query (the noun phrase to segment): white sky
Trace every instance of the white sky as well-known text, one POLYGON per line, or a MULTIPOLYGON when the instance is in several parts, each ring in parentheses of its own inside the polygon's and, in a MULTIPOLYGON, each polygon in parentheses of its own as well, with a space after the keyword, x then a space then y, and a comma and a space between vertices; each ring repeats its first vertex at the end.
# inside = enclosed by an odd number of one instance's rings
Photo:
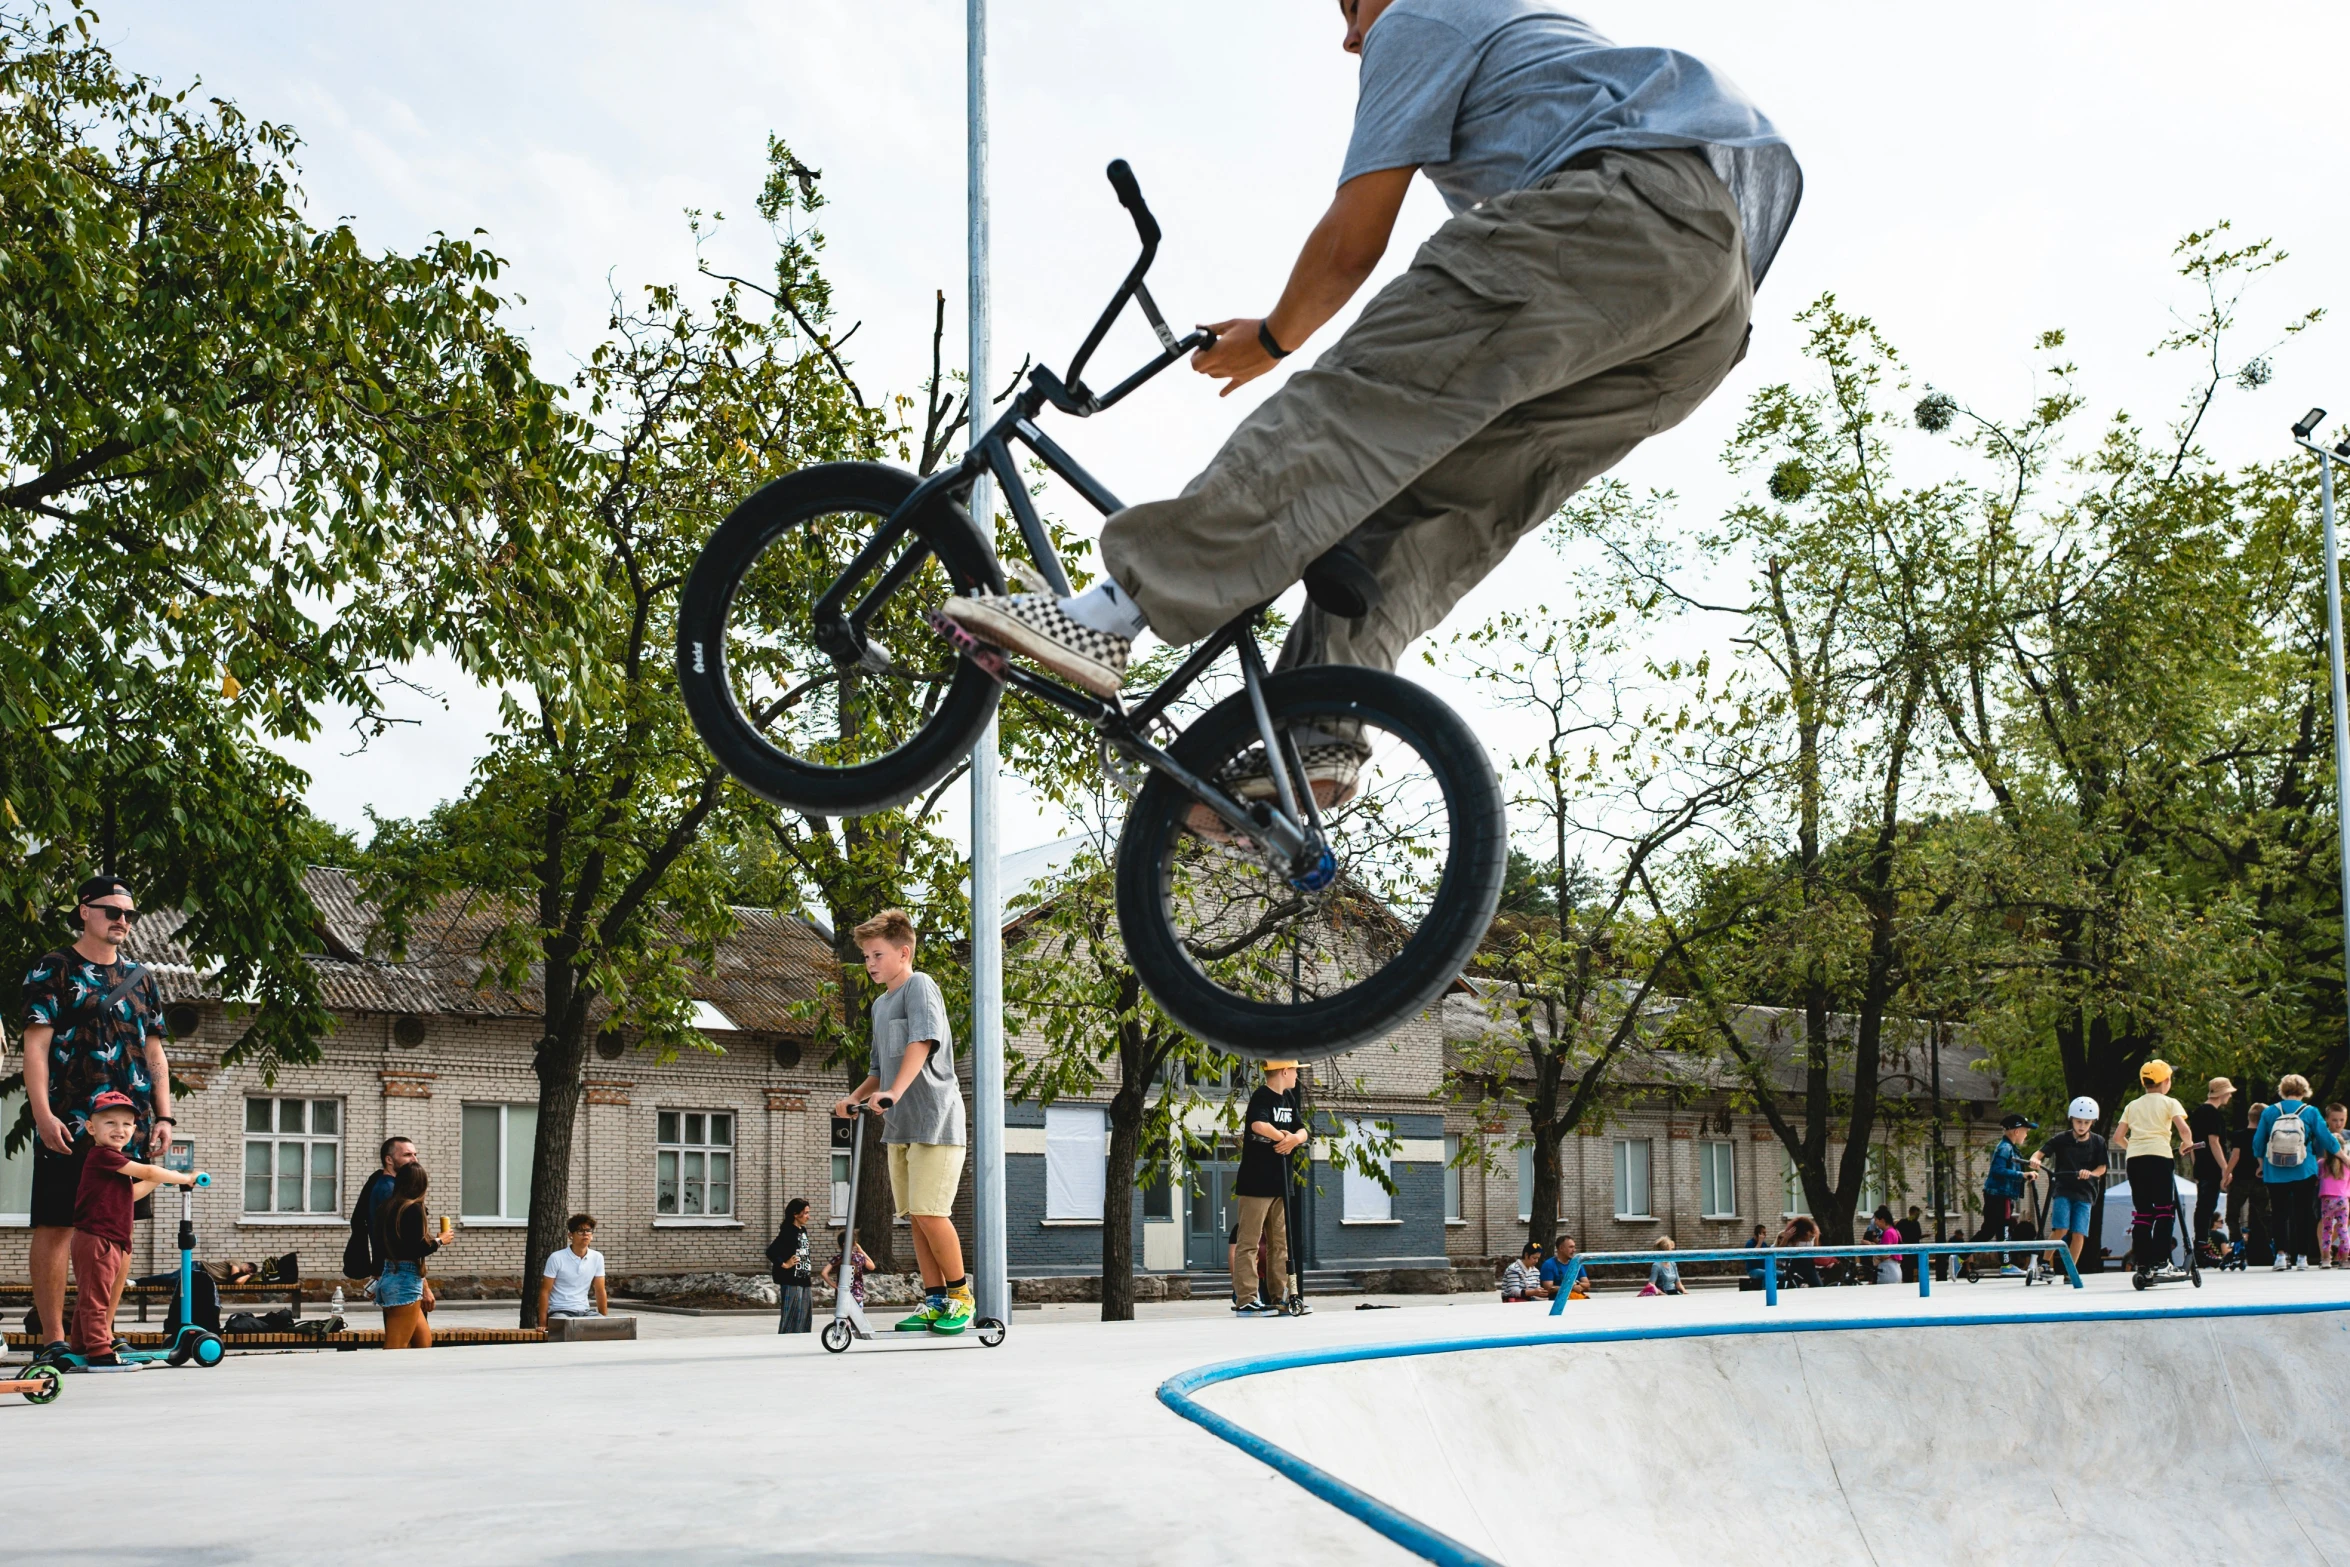
MULTIPOLYGON (((2118 405, 2158 421, 2175 401, 2181 367, 2145 357, 2185 296, 2167 258, 2181 233, 2229 217, 2243 237, 2276 236, 2296 257, 2247 312, 2246 353, 2350 270, 2350 217, 2337 195, 2340 75, 2350 24, 2339 5, 2065 1, 1940 7, 1807 0, 1591 0, 1581 12, 1619 40, 1686 48, 1735 78, 1787 134, 1807 172, 1806 201, 1757 305, 1754 352, 1710 405, 1617 470, 1634 484, 1676 488, 1701 524, 1737 493, 1716 457, 1747 395, 1798 372, 1791 315, 1825 289, 1878 320, 1922 377, 1986 409, 2018 408, 2031 392, 2032 337, 2064 326, 2096 418, 2118 405)), ((960 312, 964 271, 962 7, 958 0, 789 0, 681 5, 412 0, 401 6, 111 0, 101 33, 128 67, 225 96, 304 135, 305 188, 320 219, 347 214, 366 243, 411 248, 435 230, 487 230, 547 375, 559 378, 602 334, 609 289, 691 277, 684 208, 739 214, 717 258, 759 273, 765 236, 751 209, 770 129, 825 175, 829 269, 868 393, 912 389, 925 371, 933 290, 960 312)), ((1167 234, 1152 288, 1177 322, 1262 313, 1328 195, 1349 128, 1355 77, 1330 0, 991 0, 996 359, 1000 377, 1028 351, 1058 366, 1130 258, 1132 235, 1099 173, 1113 155, 1130 159, 1167 234)), ((459 790, 494 710, 485 694, 455 689, 360 758, 339 731, 300 751, 315 810, 341 824, 420 812, 459 790)), ((1107 417, 1057 433, 1126 499, 1172 493, 1273 377, 1224 404, 1197 378, 1173 372, 1107 417)), ((2270 387, 2224 401, 2207 440, 2232 463, 2280 454, 2288 422, 2313 402, 2350 410, 2349 325, 2332 320, 2280 355, 2270 387)), ((1456 612, 1456 626, 1541 598, 1554 558, 1534 546, 1456 612)), ((1423 184, 1405 209, 1391 268, 1444 214, 1423 184)), ((1148 343, 1137 323, 1112 340, 1105 369, 1148 343)), ((1007 821, 1007 850, 1049 835, 1048 823, 1007 821)))

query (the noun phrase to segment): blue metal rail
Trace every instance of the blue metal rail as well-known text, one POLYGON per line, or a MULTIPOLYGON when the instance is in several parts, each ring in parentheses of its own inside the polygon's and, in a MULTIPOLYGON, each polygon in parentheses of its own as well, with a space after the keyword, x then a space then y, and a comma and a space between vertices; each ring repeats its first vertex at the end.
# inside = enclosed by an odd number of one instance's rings
POLYGON ((1750 1266, 1762 1262, 1766 1306, 1777 1305, 1779 1286, 1778 1258, 1809 1259, 1848 1257, 1917 1259, 1919 1296, 1930 1297, 1931 1256, 2055 1252, 2073 1289, 2084 1287, 2069 1250, 2062 1242, 2022 1241, 1935 1243, 1896 1246, 1778 1247, 1665 1252, 1655 1249, 1630 1252, 1579 1253, 1572 1261, 1565 1281, 1553 1302, 1550 1315, 1561 1315, 1574 1287, 1590 1265, 1653 1265, 1658 1262, 1731 1261, 1750 1266))

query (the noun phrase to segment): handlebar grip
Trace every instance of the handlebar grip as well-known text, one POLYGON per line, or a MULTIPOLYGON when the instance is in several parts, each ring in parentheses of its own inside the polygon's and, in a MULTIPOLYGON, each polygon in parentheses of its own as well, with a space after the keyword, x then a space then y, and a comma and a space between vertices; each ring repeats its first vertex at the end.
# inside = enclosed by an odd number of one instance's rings
POLYGON ((211 1178, 208 1172, 196 1172, 193 1185, 202 1188, 208 1188, 211 1184, 211 1178))
POLYGON ((1139 215, 1147 211, 1138 184, 1128 163, 1122 159, 1113 159, 1107 167, 1107 176, 1121 204, 1139 215))

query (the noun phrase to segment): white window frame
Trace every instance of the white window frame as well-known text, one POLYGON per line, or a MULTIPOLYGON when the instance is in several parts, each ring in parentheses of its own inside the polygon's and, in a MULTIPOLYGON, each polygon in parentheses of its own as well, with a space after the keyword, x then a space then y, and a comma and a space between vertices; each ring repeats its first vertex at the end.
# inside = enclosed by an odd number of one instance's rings
POLYGON ((1444 1221, 1449 1224, 1465 1224, 1464 1194, 1461 1161, 1463 1141, 1461 1134, 1447 1132, 1443 1137, 1444 1161, 1444 1221))
POLYGON ((1611 1148, 1613 1213, 1617 1220, 1649 1220, 1654 1218, 1654 1140, 1649 1138, 1620 1138, 1614 1140, 1611 1148), (1639 1179, 1637 1192, 1633 1191, 1634 1148, 1639 1150, 1637 1159, 1639 1179))
MULTIPOLYGON (((1356 1160, 1356 1147, 1381 1141, 1384 1135, 1376 1121, 1350 1117, 1342 1123, 1343 1151, 1341 1155, 1341 1223, 1348 1225, 1380 1225, 1401 1223, 1394 1211, 1394 1194, 1372 1177, 1358 1170, 1356 1160)), ((1392 1153, 1383 1162, 1390 1181, 1395 1173, 1392 1153)))
MULTIPOLYGON (((29 1228, 31 1219, 30 1196, 36 1143, 29 1139, 16 1154, 0 1154, 0 1168, 5 1170, 5 1177, 0 1179, 0 1228, 29 1228), (17 1203, 6 1202, 9 1187, 20 1188, 21 1194, 17 1203)), ((25 1094, 20 1090, 0 1099, 0 1141, 15 1127, 25 1101, 25 1094)))
POLYGON ((1100 1105, 1053 1105, 1045 1106, 1046 1223, 1098 1225, 1102 1219, 1106 1196, 1107 1111, 1100 1105))
POLYGON ((509 1198, 515 1183, 513 1161, 518 1155, 525 1162, 521 1172, 527 1205, 528 1162, 533 1150, 527 1143, 518 1150, 511 1122, 514 1109, 531 1111, 534 1142, 537 1105, 507 1102, 465 1101, 460 1107, 459 1219, 471 1227, 525 1226, 528 1219, 527 1208, 520 1212, 509 1211, 509 1198), (490 1110, 497 1111, 497 1211, 473 1212, 464 1197, 464 1137, 466 1112, 490 1110))
POLYGON ((283 1094, 253 1094, 244 1096, 245 1118, 240 1137, 243 1176, 240 1185, 240 1212, 244 1218, 328 1219, 341 1215, 344 1109, 341 1098, 283 1094), (283 1179, 281 1148, 301 1146, 301 1185, 304 1207, 278 1207, 283 1179), (250 1207, 251 1149, 266 1146, 268 1207, 250 1207), (314 1206, 317 1149, 328 1149, 332 1173, 325 1206, 314 1206), (285 1103, 304 1105, 304 1131, 278 1132, 285 1103), (333 1106, 337 1129, 331 1133, 314 1132, 318 1106, 333 1106), (252 1105, 268 1103, 271 1130, 264 1132, 251 1129, 252 1105))
POLYGON ((686 1220, 735 1221, 736 1162, 738 1121, 734 1110, 657 1109, 655 1159, 655 1222, 686 1220), (723 1155, 727 1164, 727 1205, 722 1209, 709 1207, 710 1160, 723 1155), (674 1211, 663 1211, 660 1198, 661 1166, 664 1155, 674 1158, 677 1205, 674 1211), (702 1160, 702 1207, 691 1211, 686 1208, 688 1160, 698 1155, 702 1160), (691 1140, 694 1118, 701 1118, 702 1141, 691 1140), (722 1143, 714 1137, 718 1122, 724 1121, 727 1136, 722 1143), (675 1117, 675 1141, 664 1135, 671 1117, 675 1117))
POLYGON ((1726 1140, 1708 1139, 1698 1141, 1700 1177, 1700 1219, 1734 1219, 1739 1217, 1736 1171, 1736 1143, 1726 1140), (1721 1201, 1726 1192, 1729 1201, 1721 1201))
POLYGON ((1787 1154, 1782 1146, 1783 1219, 1808 1215, 1799 1169, 1792 1155, 1787 1154))
POLYGON ((1531 1192, 1533 1184, 1535 1150, 1530 1142, 1519 1147, 1517 1186, 1517 1216, 1520 1223, 1531 1222, 1531 1192))

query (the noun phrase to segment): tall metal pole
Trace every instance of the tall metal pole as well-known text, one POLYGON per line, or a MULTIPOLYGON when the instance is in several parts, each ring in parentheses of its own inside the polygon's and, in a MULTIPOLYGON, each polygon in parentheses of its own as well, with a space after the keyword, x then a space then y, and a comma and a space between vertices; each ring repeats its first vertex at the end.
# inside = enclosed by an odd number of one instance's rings
POLYGON ((2321 462, 2321 514, 2326 565, 2326 585, 2337 798, 2337 821, 2341 887, 2344 900, 2344 969, 2346 986, 2350 986, 2350 700, 2346 700, 2339 557, 2332 482, 2333 454, 2315 446, 2321 462))
MULTIPOLYGON (((1003 1126, 1002 935, 999 832, 999 763, 997 727, 991 720, 971 758, 971 940, 975 1258, 968 1262, 979 1314, 1009 1323, 1011 1315, 1007 1265, 1003 1126)), ((969 436, 975 444, 987 423, 990 333, 986 75, 986 0, 967 0, 967 182, 969 327, 967 404, 969 436)), ((971 491, 972 516, 993 537, 993 485, 983 476, 971 491)))

